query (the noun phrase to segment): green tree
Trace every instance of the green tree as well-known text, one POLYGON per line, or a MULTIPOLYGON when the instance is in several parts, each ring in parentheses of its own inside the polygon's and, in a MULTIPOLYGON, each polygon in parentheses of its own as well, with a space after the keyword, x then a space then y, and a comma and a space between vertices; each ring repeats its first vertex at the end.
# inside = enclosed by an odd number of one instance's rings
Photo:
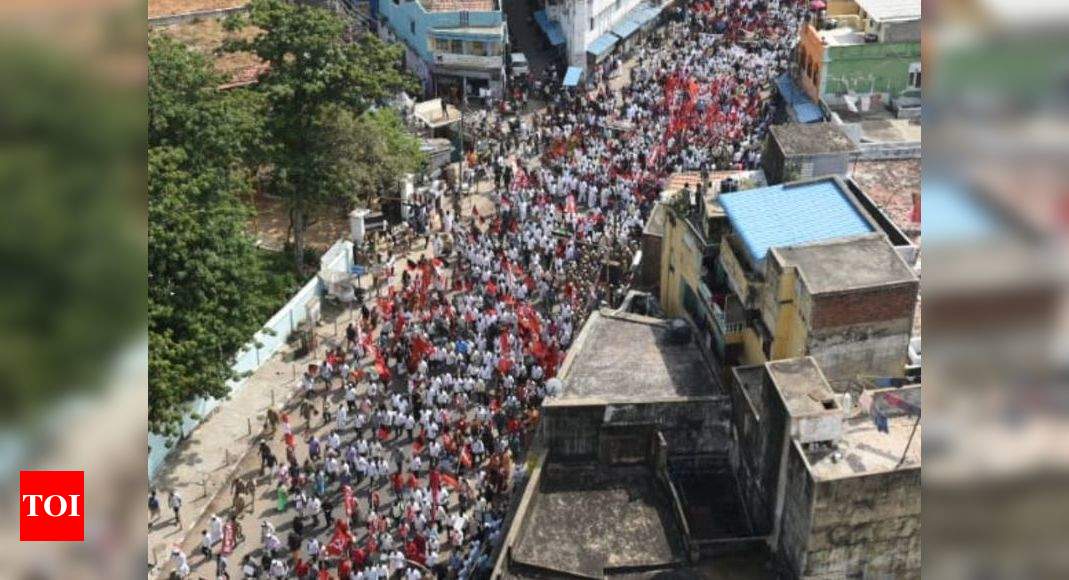
POLYGON ((352 203, 365 205, 378 193, 395 189, 404 175, 421 169, 425 157, 420 149, 419 140, 406 130, 402 121, 395 111, 384 108, 372 110, 358 116, 341 107, 332 107, 324 110, 320 118, 320 130, 324 137, 320 142, 322 158, 331 160, 336 178, 334 196, 339 199, 348 198, 352 203))
POLYGON ((221 397, 227 393, 226 381, 234 377, 231 368, 236 354, 260 326, 264 299, 257 290, 264 285, 254 241, 246 226, 250 213, 240 198, 250 190, 250 176, 259 148, 256 100, 244 95, 217 91, 220 80, 202 56, 165 37, 153 37, 149 47, 149 153, 148 165, 149 253, 149 426, 156 433, 174 434, 187 403, 198 397, 221 397))
POLYGON ((254 0, 247 15, 227 20, 231 30, 251 24, 263 32, 250 39, 231 39, 226 44, 226 50, 253 53, 269 65, 259 78, 257 88, 266 98, 266 129, 271 147, 266 148, 272 191, 287 201, 290 219, 296 270, 302 274, 306 230, 326 203, 348 197, 351 174, 338 163, 339 151, 326 145, 330 138, 338 136, 339 123, 345 122, 338 109, 360 114, 403 90, 418 91, 418 82, 401 68, 403 48, 386 44, 370 34, 365 34, 351 42, 346 41, 346 24, 334 13, 317 7, 274 0, 254 0))

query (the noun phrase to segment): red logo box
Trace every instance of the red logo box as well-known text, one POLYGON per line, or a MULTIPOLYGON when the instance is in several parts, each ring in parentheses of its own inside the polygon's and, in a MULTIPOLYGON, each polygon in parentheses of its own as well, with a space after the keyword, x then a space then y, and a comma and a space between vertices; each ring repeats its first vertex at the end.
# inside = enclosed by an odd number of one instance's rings
POLYGON ((84 471, 20 471, 19 501, 20 505, 20 541, 84 541, 84 471))

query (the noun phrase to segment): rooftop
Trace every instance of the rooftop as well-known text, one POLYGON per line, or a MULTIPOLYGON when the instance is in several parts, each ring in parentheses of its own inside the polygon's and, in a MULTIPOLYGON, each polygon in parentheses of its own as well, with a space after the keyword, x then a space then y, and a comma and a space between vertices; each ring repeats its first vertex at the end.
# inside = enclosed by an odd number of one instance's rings
POLYGON ((917 280, 913 271, 884 237, 880 233, 846 238, 795 246, 773 248, 772 252, 783 264, 796 267, 809 293, 818 294, 912 282, 917 280))
POLYGON ((705 362, 700 350, 693 339, 683 343, 672 340, 669 321, 632 314, 611 313, 604 309, 589 318, 572 347, 562 369, 564 383, 563 402, 571 403, 584 398, 612 402, 633 402, 711 395, 715 385, 712 371, 705 362))
POLYGON ((558 577, 567 573, 602 577, 605 567, 642 566, 672 566, 685 562, 682 534, 668 497, 660 490, 653 473, 645 466, 608 467, 599 465, 579 466, 547 466, 522 525, 522 530, 512 551, 514 562, 540 568, 545 572, 558 571, 558 577))
POLYGON ((899 160, 860 161, 853 165, 852 178, 864 191, 868 196, 892 221, 899 228, 915 239, 920 236, 920 223, 913 221, 914 198, 920 199, 921 191, 921 160, 917 159, 899 160))
POLYGON ((921 386, 869 391, 873 398, 872 409, 887 418, 887 433, 881 432, 877 427, 871 412, 856 404, 853 416, 844 420, 843 433, 836 450, 823 446, 812 446, 804 452, 810 471, 816 480, 830 480, 902 469, 919 469, 921 465, 922 427, 918 422, 921 403, 921 386), (835 451, 841 452, 841 458, 833 457, 835 451))
POLYGON ((785 156, 825 154, 830 153, 854 153, 858 151, 857 147, 844 132, 832 123, 789 123, 770 127, 771 136, 779 145, 785 156))
POLYGON ((829 46, 849 46, 863 44, 865 43, 865 38, 862 32, 847 25, 843 25, 832 29, 819 30, 817 33, 822 41, 829 46))
POLYGON ((876 230, 874 224, 865 217, 843 182, 835 177, 825 177, 814 180, 790 183, 724 194, 719 197, 720 204, 724 209, 734 231, 739 234, 752 265, 762 261, 772 247, 789 246, 849 236, 866 234, 876 230))
POLYGON ((443 107, 442 99, 438 98, 417 103, 413 106, 413 115, 429 127, 433 129, 444 127, 461 120, 461 114, 460 110, 448 103, 443 107))
POLYGON ((663 237, 664 233, 666 216, 666 211, 662 203, 655 203, 643 231, 643 235, 663 237))
POLYGON ((922 15, 922 0, 855 0, 859 7, 863 9, 870 17, 879 22, 919 20, 922 15))
POLYGON ((791 417, 802 417, 822 414, 834 409, 835 399, 834 394, 818 365, 812 357, 779 360, 766 363, 766 368, 774 384, 784 400, 791 417))

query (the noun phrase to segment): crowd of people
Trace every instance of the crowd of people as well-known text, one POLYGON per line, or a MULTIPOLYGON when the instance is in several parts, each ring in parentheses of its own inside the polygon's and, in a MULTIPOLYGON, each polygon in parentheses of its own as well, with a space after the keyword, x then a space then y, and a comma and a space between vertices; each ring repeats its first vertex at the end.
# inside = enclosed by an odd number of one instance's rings
MULTIPOLYGON (((275 416, 260 448, 260 476, 235 485, 235 509, 228 522, 216 517, 203 532, 202 558, 215 561, 218 577, 405 579, 487 577, 506 530, 506 516, 526 477, 525 456, 544 399, 560 394, 559 372, 565 354, 590 312, 606 298, 602 262, 607 254, 632 251, 666 177, 674 172, 753 168, 760 160, 760 146, 772 116, 770 80, 785 68, 806 6, 797 0, 718 0, 682 3, 665 11, 665 23, 635 48, 628 67, 620 59, 592 72, 585 85, 575 90, 548 89, 533 96, 546 105, 530 115, 488 121, 484 136, 489 152, 482 168, 493 181, 493 211, 461 222, 438 203, 438 233, 450 242, 401 265, 399 279, 364 306, 347 329, 345 339, 302 374, 300 402, 275 416), (232 568, 228 559, 242 538, 246 494, 255 512, 256 490, 270 489, 274 504, 267 512, 286 521, 276 528, 268 518, 244 526, 259 529, 244 540, 242 560, 232 568), (618 91, 612 84, 628 74, 618 91)), ((173 555, 176 577, 190 574, 190 558, 177 546, 173 555)))

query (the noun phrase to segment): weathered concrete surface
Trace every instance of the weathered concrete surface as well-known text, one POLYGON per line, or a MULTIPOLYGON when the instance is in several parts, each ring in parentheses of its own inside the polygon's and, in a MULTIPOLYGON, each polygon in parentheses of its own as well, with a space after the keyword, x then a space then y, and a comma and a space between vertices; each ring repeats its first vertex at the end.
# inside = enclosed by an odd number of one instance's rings
POLYGON ((543 474, 541 486, 532 503, 520 537, 512 552, 516 562, 582 574, 600 576, 606 567, 639 566, 674 566, 685 561, 681 535, 666 494, 660 489, 652 472, 644 466, 608 467, 594 465, 576 466, 548 466, 543 474))
POLYGON ((708 395, 714 392, 716 383, 710 368, 705 363, 698 346, 693 342, 674 344, 667 341, 668 327, 664 321, 631 315, 627 316, 612 316, 599 312, 590 317, 570 355, 571 364, 567 366, 563 402, 572 399, 601 399, 605 402, 634 402, 651 399, 708 395))
POLYGON ((920 577, 921 565, 920 524, 921 504, 921 471, 919 466, 880 473, 869 473, 862 477, 848 477, 824 481, 814 480, 803 463, 799 446, 791 451, 788 469, 788 490, 783 517, 783 533, 779 541, 785 559, 794 573, 804 578, 828 578, 886 576, 901 578, 920 577))

